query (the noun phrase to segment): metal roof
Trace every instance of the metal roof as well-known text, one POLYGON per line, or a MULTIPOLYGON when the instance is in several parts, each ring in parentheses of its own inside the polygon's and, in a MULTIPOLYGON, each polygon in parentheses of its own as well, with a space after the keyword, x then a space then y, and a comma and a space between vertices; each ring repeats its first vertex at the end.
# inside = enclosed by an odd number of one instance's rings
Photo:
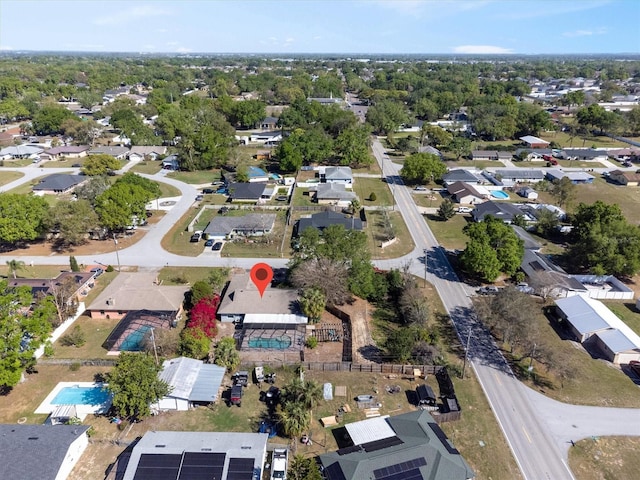
POLYGON ((614 315, 610 310, 606 309, 607 313, 600 308, 596 309, 596 304, 604 305, 581 295, 576 295, 555 301, 556 304, 563 312, 569 321, 577 331, 583 334, 591 333, 605 329, 610 328, 610 324, 603 315, 609 316, 614 315))
POLYGON ((390 416, 386 415, 380 417, 368 419, 347 424, 345 427, 355 446, 356 445, 361 445, 365 443, 371 442, 395 436, 396 434, 387 421, 390 416))
POLYGON ((610 329, 594 334, 599 337, 602 342, 615 354, 632 350, 636 350, 640 349, 640 344, 635 343, 619 330, 615 329, 610 329))

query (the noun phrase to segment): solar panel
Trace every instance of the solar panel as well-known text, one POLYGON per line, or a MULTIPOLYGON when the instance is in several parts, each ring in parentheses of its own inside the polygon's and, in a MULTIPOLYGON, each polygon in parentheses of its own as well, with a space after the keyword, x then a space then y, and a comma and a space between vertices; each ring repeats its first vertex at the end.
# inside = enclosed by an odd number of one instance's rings
POLYGON ((338 462, 336 462, 324 468, 323 472, 327 480, 347 480, 338 462))
POLYGON ((184 452, 183 465, 197 465, 216 466, 223 467, 225 462, 226 454, 224 453, 215 453, 193 452, 184 452))
POLYGON ((182 454, 141 454, 134 478, 134 480, 177 480, 178 474, 182 458, 182 454))
POLYGON ((423 480, 419 467, 428 465, 424 457, 419 457, 414 459, 378 469, 373 471, 376 480, 423 480))
POLYGON ((253 458, 230 458, 229 463, 227 474, 227 480, 252 480, 253 476, 254 460, 253 458))
POLYGON ((450 454, 459 454, 458 450, 450 444, 448 437, 446 435, 442 430, 437 423, 433 422, 433 423, 429 422, 429 425, 433 432, 450 454))
POLYGON ((223 468, 204 467, 190 466, 185 467, 183 466, 180 471, 180 475, 177 480, 209 480, 220 479, 222 478, 223 468))
POLYGON ((394 437, 386 438, 366 443, 361 445, 365 452, 372 452, 380 450, 394 446, 399 445, 404 443, 399 437, 395 436, 394 437))
POLYGON ((351 446, 347 447, 337 450, 338 455, 344 455, 361 451, 361 446, 359 445, 355 445, 357 446, 351 446))
POLYGON ((185 452, 183 457, 182 466, 178 480, 209 480, 222 478, 226 454, 224 453, 185 452))

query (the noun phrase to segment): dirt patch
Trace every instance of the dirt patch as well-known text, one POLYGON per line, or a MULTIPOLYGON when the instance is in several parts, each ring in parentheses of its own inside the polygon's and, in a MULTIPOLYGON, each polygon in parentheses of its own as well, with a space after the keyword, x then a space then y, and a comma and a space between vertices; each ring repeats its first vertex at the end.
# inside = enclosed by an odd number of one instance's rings
POLYGON ((374 342, 372 335, 372 322, 371 315, 373 308, 369 305, 367 301, 357 298, 352 304, 339 306, 339 309, 349 315, 351 319, 351 335, 353 363, 379 363, 381 351, 374 342))

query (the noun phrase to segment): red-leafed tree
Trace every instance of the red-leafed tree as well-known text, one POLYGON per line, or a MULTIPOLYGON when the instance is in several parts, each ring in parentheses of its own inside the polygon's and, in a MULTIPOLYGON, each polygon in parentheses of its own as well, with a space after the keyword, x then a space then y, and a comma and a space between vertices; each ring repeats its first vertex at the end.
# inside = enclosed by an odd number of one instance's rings
POLYGON ((220 300, 219 295, 213 295, 213 296, 202 298, 194 305, 190 312, 188 324, 188 328, 201 330, 208 338, 214 338, 217 332, 216 315, 220 300))

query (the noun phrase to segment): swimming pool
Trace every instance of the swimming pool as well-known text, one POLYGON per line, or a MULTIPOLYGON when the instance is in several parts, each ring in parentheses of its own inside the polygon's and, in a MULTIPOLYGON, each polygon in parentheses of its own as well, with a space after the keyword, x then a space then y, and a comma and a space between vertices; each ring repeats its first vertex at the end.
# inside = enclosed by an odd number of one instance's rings
POLYGON ((146 333, 151 329, 151 326, 146 325, 142 325, 135 331, 129 334, 123 341, 118 349, 120 351, 139 351, 143 350, 144 346, 144 341, 146 333))
POLYGON ((509 197, 509 195, 505 192, 501 190, 494 190, 496 191, 491 191, 491 195, 495 198, 500 199, 508 199, 509 197))
POLYGON ((290 347, 292 342, 290 336, 282 336, 278 337, 268 337, 270 338, 261 337, 253 338, 248 340, 248 346, 251 348, 274 349, 279 350, 284 350, 290 347))
POLYGON ((101 405, 111 400, 111 394, 100 386, 72 386, 70 387, 63 387, 56 395, 50 403, 54 405, 101 405))

